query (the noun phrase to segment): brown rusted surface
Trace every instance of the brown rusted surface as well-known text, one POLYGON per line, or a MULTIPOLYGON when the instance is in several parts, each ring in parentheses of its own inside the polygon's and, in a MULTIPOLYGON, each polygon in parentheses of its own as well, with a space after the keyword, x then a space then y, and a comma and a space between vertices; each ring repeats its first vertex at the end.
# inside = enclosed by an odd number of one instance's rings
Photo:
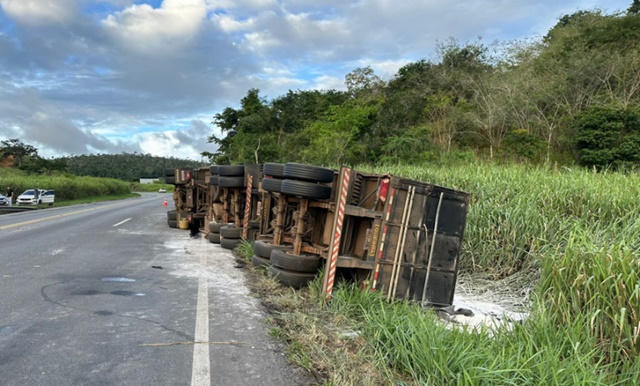
POLYGON ((222 190, 221 200, 222 204, 222 223, 226 223, 225 224, 230 222, 230 215, 229 194, 229 189, 227 188, 221 188, 222 190))
POLYGON ((284 213, 285 215, 287 205, 286 204, 286 198, 284 194, 280 194, 278 198, 277 206, 275 208, 277 212, 275 221, 274 232, 273 245, 281 245, 281 239, 283 235, 284 226, 285 222, 285 218, 284 213))
POLYGON ((302 242, 303 236, 305 232, 305 219, 307 215, 308 205, 309 199, 300 199, 300 205, 297 212, 297 217, 295 221, 295 236, 293 244, 293 255, 300 255, 301 253, 302 242))

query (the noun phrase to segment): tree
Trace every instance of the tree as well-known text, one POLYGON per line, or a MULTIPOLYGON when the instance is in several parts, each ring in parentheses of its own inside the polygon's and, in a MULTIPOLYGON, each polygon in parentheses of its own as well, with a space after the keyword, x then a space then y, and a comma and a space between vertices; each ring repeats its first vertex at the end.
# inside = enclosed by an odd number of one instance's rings
POLYGON ((250 161, 255 162, 286 162, 297 157, 310 140, 303 132, 311 124, 319 119, 330 106, 339 105, 348 99, 348 93, 331 90, 327 91, 292 91, 270 102, 261 97, 258 89, 250 89, 242 100, 240 109, 227 108, 221 113, 216 114, 212 123, 220 128, 221 135, 212 134, 208 140, 218 145, 217 152, 207 154, 211 161, 220 164, 250 161))
POLYGON ((357 100, 350 100, 339 106, 331 106, 323 117, 312 124, 305 131, 306 136, 309 140, 309 144, 302 154, 306 162, 328 165, 354 164, 367 161, 367 151, 366 142, 362 140, 370 129, 375 119, 378 107, 374 104, 364 104, 357 100))
POLYGON ((627 14, 630 15, 639 15, 640 13, 640 0, 633 0, 633 2, 629 8, 628 7, 627 14))
POLYGON ((594 107, 583 112, 576 116, 573 125, 576 132, 575 146, 577 151, 580 164, 584 166, 593 166, 601 168, 611 166, 615 167, 628 166, 636 167, 640 161, 640 112, 632 110, 618 110, 601 107, 594 107))
POLYGON ((472 80, 472 86, 475 94, 472 100, 475 110, 472 116, 477 125, 477 131, 480 137, 487 141, 489 148, 489 157, 493 158, 495 151, 499 149, 509 130, 509 118, 507 98, 507 88, 499 74, 491 74, 472 80))
POLYGON ((1 152, 5 157, 10 155, 14 157, 19 167, 21 167, 25 157, 34 156, 38 156, 38 150, 33 146, 24 143, 18 139, 11 139, 0 141, 2 144, 1 152))
POLYGON ((259 90, 253 88, 248 91, 246 96, 241 99, 241 109, 237 110, 229 107, 225 108, 222 113, 219 113, 214 116, 213 124, 219 127, 221 132, 224 136, 217 137, 214 133, 208 138, 208 142, 218 144, 218 149, 212 156, 209 156, 210 160, 219 164, 248 161, 254 159, 254 151, 255 147, 252 141, 247 141, 247 139, 254 139, 259 140, 263 135, 268 135, 272 127, 270 123, 270 112, 265 100, 259 96, 259 90), (247 160, 247 154, 251 156, 247 160))
POLYGON ((350 95, 353 98, 366 96, 366 94, 374 94, 380 91, 384 85, 382 79, 375 74, 373 69, 369 66, 365 67, 357 68, 345 76, 345 84, 350 95))
POLYGON ((441 94, 427 97, 427 106, 425 109, 426 116, 430 126, 433 127, 433 132, 434 142, 438 143, 441 149, 447 152, 451 152, 452 143, 457 133, 460 126, 458 115, 460 110, 454 101, 450 96, 441 94))
POLYGON ((509 133, 509 146, 512 152, 516 152, 520 149, 527 149, 523 154, 511 154, 524 158, 533 159, 532 148, 539 150, 539 142, 546 142, 546 149, 545 162, 549 163, 557 141, 559 129, 568 112, 563 85, 566 80, 564 74, 557 71, 557 63, 551 60, 545 61, 541 60, 539 54, 543 49, 543 45, 537 42, 520 42, 512 44, 509 48, 509 55, 503 59, 501 66, 509 67, 505 72, 507 79, 505 83, 506 99, 510 109, 509 113, 517 129, 509 133), (520 130, 526 130, 525 134, 520 130), (529 144, 523 147, 523 143, 529 144))

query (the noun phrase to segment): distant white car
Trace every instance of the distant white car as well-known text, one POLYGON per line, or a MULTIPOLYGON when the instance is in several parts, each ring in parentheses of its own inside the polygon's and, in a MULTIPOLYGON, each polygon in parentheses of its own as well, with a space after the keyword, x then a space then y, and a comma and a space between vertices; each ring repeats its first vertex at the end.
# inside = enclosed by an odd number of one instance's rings
POLYGON ((9 205, 8 198, 1 194, 0 195, 0 206, 5 206, 9 205))
POLYGON ((28 189, 19 196, 16 201, 17 205, 33 205, 46 204, 53 205, 55 197, 55 190, 37 189, 28 189))
POLYGON ((164 188, 160 188, 158 192, 161 193, 166 193, 166 189, 164 188))

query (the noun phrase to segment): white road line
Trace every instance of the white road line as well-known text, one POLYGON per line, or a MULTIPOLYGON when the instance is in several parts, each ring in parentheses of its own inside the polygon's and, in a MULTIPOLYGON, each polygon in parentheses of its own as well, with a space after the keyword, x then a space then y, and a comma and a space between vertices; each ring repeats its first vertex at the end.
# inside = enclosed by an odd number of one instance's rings
POLYGON ((128 218, 118 223, 113 225, 113 227, 116 227, 125 223, 131 220, 133 218, 128 218))
MULTIPOLYGON (((210 386, 211 382, 210 366, 209 341, 209 313, 208 290, 207 277, 200 276, 198 284, 198 288, 196 322, 194 338, 194 343, 192 374, 191 386, 210 386)), ((207 264, 206 255, 202 255, 200 261, 201 268, 205 268, 207 264)))
POLYGON ((8 225, 0 226, 0 230, 9 229, 32 224, 46 221, 65 217, 87 212, 95 211, 112 207, 119 205, 120 204, 115 204, 93 208, 76 211, 52 216, 44 218, 36 219, 8 225))

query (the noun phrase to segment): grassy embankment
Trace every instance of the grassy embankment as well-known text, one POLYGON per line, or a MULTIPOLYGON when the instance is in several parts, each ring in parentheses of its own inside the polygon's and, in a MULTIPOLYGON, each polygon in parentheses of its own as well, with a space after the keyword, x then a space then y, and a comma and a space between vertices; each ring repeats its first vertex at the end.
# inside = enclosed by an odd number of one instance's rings
POLYGON ((257 287, 267 305, 273 309, 274 333, 290 342, 289 355, 298 364, 318 374, 325 384, 344 385, 393 384, 432 385, 631 385, 640 383, 640 219, 640 178, 637 174, 595 173, 584 170, 551 170, 521 166, 473 165, 474 166, 357 168, 364 171, 387 172, 470 192, 472 197, 462 256, 462 270, 466 273, 513 284, 513 277, 525 277, 530 281, 521 285, 532 287, 530 318, 522 323, 478 331, 447 326, 431 312, 406 303, 387 304, 374 293, 341 285, 328 306, 322 305, 318 281, 307 290, 293 291, 281 288, 270 280, 263 280, 257 287), (355 336, 344 331, 358 331, 355 336))
POLYGON ((164 188, 168 193, 173 193, 175 185, 171 184, 157 183, 147 184, 131 183, 131 190, 134 192, 152 192, 157 193, 160 188, 164 188))
POLYGON ((6 193, 6 186, 13 186, 16 196, 28 189, 34 188, 55 190, 55 202, 54 206, 60 206, 91 202, 113 200, 134 197, 128 183, 114 179, 87 177, 81 177, 70 175, 46 176, 48 175, 28 175, 21 171, 7 168, 0 168, 0 192, 6 193))

